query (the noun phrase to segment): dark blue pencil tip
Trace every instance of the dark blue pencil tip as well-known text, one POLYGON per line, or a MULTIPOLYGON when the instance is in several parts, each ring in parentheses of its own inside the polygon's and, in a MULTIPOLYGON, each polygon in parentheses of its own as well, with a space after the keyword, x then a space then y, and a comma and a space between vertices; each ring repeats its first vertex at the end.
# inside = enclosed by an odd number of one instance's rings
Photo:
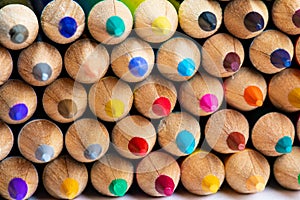
POLYGON ((98 158, 102 151, 102 147, 98 144, 92 144, 88 146, 84 152, 84 154, 85 158, 90 160, 94 160, 98 158))
POLYGON ((278 49, 274 51, 273 51, 270 57, 270 60, 273 65, 278 68, 283 68, 290 67, 291 65, 291 59, 289 54, 286 50, 282 49, 278 49))
POLYGON ((41 145, 36 149, 35 154, 36 159, 37 159, 44 162, 48 162, 53 158, 54 154, 54 152, 53 147, 52 147, 48 145, 41 145))
POLYGON ((139 77, 143 77, 146 73, 148 70, 148 64, 146 60, 142 57, 135 57, 131 59, 129 63, 129 67, 128 65, 130 71, 134 76, 139 77))
POLYGON ((259 13, 255 12, 251 12, 247 14, 244 19, 244 24, 247 29, 252 32, 254 32, 262 30, 264 27, 264 20, 263 18, 259 13))
POLYGON ((109 18, 106 23, 106 29, 109 34, 116 37, 120 37, 124 33, 125 29, 125 24, 123 20, 123 19, 118 16, 113 16, 109 18))
POLYGON ((24 119, 27 115, 28 113, 28 109, 26 105, 22 103, 18 104, 17 104, 10 108, 9 115, 12 120, 20 120, 24 119))
POLYGON ((77 23, 75 19, 71 17, 65 17, 61 19, 59 23, 59 31, 63 37, 64 36, 65 38, 69 38, 71 37, 76 33, 77 29, 77 23))
POLYGON ((201 14, 198 19, 198 23, 201 29, 203 29, 205 31, 211 31, 216 29, 217 22, 217 18, 216 18, 215 14, 214 14, 210 12, 207 11, 202 13, 201 14))
POLYGON ((195 68, 195 62, 190 58, 186 58, 184 59, 180 62, 179 63, 177 67, 177 69, 178 73, 182 76, 192 76, 194 74, 195 68))

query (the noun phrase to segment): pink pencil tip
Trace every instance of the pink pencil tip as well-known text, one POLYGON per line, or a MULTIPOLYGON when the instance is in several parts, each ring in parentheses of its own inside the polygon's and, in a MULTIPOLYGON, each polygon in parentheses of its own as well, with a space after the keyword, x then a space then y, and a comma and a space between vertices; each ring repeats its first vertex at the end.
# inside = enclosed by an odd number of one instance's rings
POLYGON ((200 100, 199 104, 201 109, 205 111, 206 112, 213 112, 217 110, 218 108, 218 100, 216 96, 212 94, 207 94, 203 96, 202 97, 200 100))

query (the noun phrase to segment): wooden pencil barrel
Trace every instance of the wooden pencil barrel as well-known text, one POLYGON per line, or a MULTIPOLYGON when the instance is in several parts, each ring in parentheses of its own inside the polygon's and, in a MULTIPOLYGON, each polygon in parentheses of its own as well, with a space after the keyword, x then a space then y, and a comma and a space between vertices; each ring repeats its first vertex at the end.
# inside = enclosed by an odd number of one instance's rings
POLYGON ((1 68, 0 81, 0 85, 4 84, 9 78, 12 72, 13 68, 13 61, 11 55, 8 50, 1 46, 0 47, 0 58, 1 68))
POLYGON ((14 141, 14 136, 9 126, 3 122, 0 122, 0 161, 4 159, 4 158, 8 156, 11 151, 13 147, 14 141))

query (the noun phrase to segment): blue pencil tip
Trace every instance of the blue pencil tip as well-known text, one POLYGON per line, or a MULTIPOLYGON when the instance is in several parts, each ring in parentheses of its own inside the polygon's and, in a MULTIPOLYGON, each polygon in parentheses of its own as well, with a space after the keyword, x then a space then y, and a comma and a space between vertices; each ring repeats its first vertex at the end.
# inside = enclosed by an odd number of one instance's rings
POLYGON ((85 158, 90 160, 94 160, 98 158, 102 151, 102 147, 98 144, 92 144, 88 146, 84 152, 84 154, 85 158))
POLYGON ((28 113, 28 109, 26 105, 22 103, 18 104, 17 104, 10 108, 9 115, 12 120, 20 120, 24 119, 27 115, 28 113))
POLYGON ((36 149, 35 153, 35 157, 39 160, 44 162, 48 162, 52 159, 54 155, 54 151, 53 147, 52 147, 48 145, 41 145, 36 149))
POLYGON ((190 58, 186 58, 182 60, 178 65, 177 69, 178 73, 182 76, 192 76, 195 70, 195 65, 194 61, 190 58))
POLYGON ((291 65, 291 59, 289 54, 286 50, 282 49, 278 49, 274 51, 273 51, 270 56, 270 60, 273 65, 278 68, 283 68, 290 67, 291 65))
POLYGON ((141 77, 145 75, 148 70, 148 64, 146 60, 142 57, 135 57, 131 59, 129 63, 129 67, 128 65, 130 71, 133 75, 137 77, 141 77))
POLYGON ((75 19, 71 17, 65 17, 61 19, 59 23, 59 31, 63 37, 69 38, 71 37, 76 33, 77 29, 77 23, 75 19))
POLYGON ((292 144, 293 142, 291 138, 287 136, 285 136, 280 139, 278 141, 275 147, 275 150, 279 153, 290 153, 292 150, 292 144))
POLYGON ((178 134, 176 138, 176 142, 177 146, 181 152, 185 153, 186 154, 190 154, 194 151, 195 147, 195 139, 193 135, 188 131, 186 130, 184 130, 179 133, 178 134))
POLYGON ((255 12, 251 12, 247 14, 244 19, 244 24, 245 26, 249 31, 254 32, 259 31, 263 29, 265 24, 264 25, 264 20, 262 16, 259 13, 255 12))

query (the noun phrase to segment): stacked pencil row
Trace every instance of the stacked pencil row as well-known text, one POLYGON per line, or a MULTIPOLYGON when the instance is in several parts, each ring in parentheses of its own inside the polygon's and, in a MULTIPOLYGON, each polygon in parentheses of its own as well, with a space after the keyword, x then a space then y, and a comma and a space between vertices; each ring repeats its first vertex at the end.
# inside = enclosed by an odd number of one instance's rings
POLYGON ((272 166, 275 177, 279 184, 288 189, 300 190, 300 149, 292 144, 299 144, 300 132, 298 121, 292 121, 290 117, 300 110, 299 98, 300 70, 296 68, 300 60, 298 36, 300 32, 300 2, 277 0, 273 3, 254 0, 235 0, 225 3, 206 0, 201 1, 193 0, 176 1, 156 0, 90 0, 46 0, 37 2, 26 0, 0 1, 0 44, 0 57, 2 68, 0 75, 0 140, 0 195, 7 199, 26 199, 33 195, 38 185, 38 175, 42 176, 44 187, 50 195, 56 198, 73 199, 83 192, 90 176, 92 185, 99 193, 109 196, 124 196, 132 184, 135 176, 139 187, 150 196, 169 196, 173 194, 179 182, 190 192, 199 195, 216 194, 225 179, 234 190, 241 193, 253 193, 263 191, 271 174, 267 157, 278 157, 272 166), (22 157, 9 156, 15 142, 22 157), (42 174, 38 174, 36 168, 42 163, 46 164, 42 174), (270 24, 268 13, 271 8, 274 25, 270 24), (217 157, 221 154, 228 154, 228 158, 224 161, 217 157), (94 162, 90 173, 84 164, 94 162), (266 113, 258 113, 266 107, 266 113), (65 146, 68 156, 62 151, 65 146), (177 32, 179 23, 181 32, 177 32))

